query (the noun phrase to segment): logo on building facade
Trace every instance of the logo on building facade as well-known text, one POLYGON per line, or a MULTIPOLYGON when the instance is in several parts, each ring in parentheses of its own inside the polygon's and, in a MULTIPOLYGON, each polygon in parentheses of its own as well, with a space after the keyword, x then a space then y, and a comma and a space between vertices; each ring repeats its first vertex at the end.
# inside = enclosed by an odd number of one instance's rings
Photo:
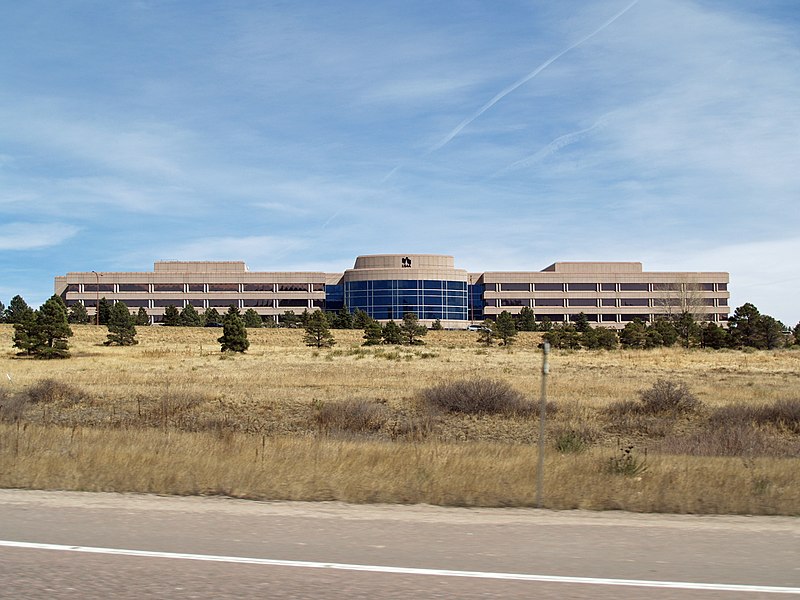
POLYGON ((402 268, 410 268, 412 265, 412 261, 410 257, 405 257, 401 259, 401 264, 402 268))

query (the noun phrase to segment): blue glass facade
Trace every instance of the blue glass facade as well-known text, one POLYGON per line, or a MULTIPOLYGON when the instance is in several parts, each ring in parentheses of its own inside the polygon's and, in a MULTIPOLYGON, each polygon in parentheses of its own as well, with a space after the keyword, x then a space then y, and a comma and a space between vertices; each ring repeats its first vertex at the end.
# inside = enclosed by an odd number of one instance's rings
POLYGON ((468 286, 469 304, 469 319, 472 321, 480 321, 484 320, 484 308, 485 304, 484 297, 485 285, 481 284, 476 284, 468 286))
POLYGON ((344 303, 350 310, 361 309, 375 319, 401 319, 405 313, 412 312, 422 319, 462 320, 468 319, 468 302, 467 283, 458 281, 422 280, 370 280, 344 282, 344 303))
POLYGON ((344 305, 344 287, 341 285, 325 285, 325 310, 333 312, 340 310, 344 305))

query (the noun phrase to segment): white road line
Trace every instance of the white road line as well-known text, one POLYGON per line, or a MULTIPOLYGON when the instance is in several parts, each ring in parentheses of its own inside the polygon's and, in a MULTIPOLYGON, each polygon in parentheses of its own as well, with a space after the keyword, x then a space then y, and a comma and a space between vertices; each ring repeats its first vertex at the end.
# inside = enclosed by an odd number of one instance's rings
POLYGON ((189 560, 288 567, 400 574, 526 581, 577 584, 718 591, 787 594, 800 594, 800 587, 785 587, 754 585, 625 579, 580 577, 547 575, 449 570, 372 565, 366 565, 243 557, 138 550, 64 545, 0 540, 0 547, 63 551, 71 552, 189 560))

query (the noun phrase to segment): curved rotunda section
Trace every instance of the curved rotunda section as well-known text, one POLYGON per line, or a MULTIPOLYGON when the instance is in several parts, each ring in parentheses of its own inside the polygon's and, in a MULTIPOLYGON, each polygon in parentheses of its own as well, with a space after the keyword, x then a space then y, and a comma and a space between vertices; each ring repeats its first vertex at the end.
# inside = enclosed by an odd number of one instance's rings
POLYGON ((466 271, 454 267, 453 256, 421 254, 392 254, 384 255, 358 256, 354 268, 345 271, 342 279, 344 304, 351 310, 361 309, 377 320, 401 320, 405 313, 412 312, 424 321, 440 320, 446 326, 462 325, 468 318, 468 275, 466 271))

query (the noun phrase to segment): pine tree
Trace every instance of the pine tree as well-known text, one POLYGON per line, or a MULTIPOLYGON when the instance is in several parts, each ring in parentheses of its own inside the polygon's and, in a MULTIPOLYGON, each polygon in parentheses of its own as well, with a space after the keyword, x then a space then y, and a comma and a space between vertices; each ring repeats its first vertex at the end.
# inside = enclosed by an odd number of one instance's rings
POLYGON ((616 348, 618 343, 617 335, 614 330, 603 327, 590 327, 585 331, 581 333, 581 344, 588 349, 602 349, 611 350, 616 348))
POLYGON ((385 344, 398 345, 402 343, 402 333, 400 327, 392 319, 383 325, 382 330, 382 336, 385 344))
POLYGON ((620 342, 623 348, 645 348, 647 344, 646 328, 642 321, 637 318, 625 325, 619 336, 620 342))
POLYGON ((683 346, 689 348, 697 339, 699 335, 699 326, 696 322, 693 315, 690 311, 684 311, 676 317, 673 323, 683 346))
POLYGON ((237 305, 231 304, 229 306, 225 316, 226 317, 234 315, 239 316, 241 319, 241 314, 239 309, 237 305))
POLYGON ((5 306, 0 300, 0 323, 5 323, 5 306))
POLYGON ((169 326, 173 327, 182 325, 180 315, 180 313, 175 305, 168 305, 165 309, 163 316, 162 321, 163 326, 169 326))
POLYGON ((261 317, 252 307, 246 310, 243 318, 246 328, 263 328, 263 322, 261 317))
POLYGON ((553 323, 549 317, 544 315, 538 325, 538 330, 543 331, 549 331, 553 328, 553 323))
POLYGON ((212 327, 216 326, 221 323, 222 320, 221 317, 216 309, 212 307, 205 311, 203 315, 203 320, 204 326, 208 327, 212 327))
POLYGON ((54 295, 22 323, 15 324, 14 346, 20 348, 23 353, 45 359, 62 358, 69 357, 67 338, 73 335, 68 323, 66 307, 63 300, 60 296, 54 295))
POLYGON ((669 347, 673 346, 678 340, 678 332, 673 323, 669 320, 663 317, 659 317, 647 328, 657 331, 661 338, 662 345, 669 347))
POLYGON ((83 303, 81 302, 77 302, 69 309, 68 322, 72 324, 87 324, 90 320, 89 315, 83 303))
POLYGON ((8 307, 5 310, 5 322, 14 324, 26 322, 34 312, 20 295, 16 295, 11 300, 8 307))
POLYGON ((427 328, 419 323, 419 318, 414 312, 408 312, 403 315, 403 320, 400 326, 402 343, 408 345, 423 345, 424 341, 419 339, 427 334, 427 328))
POLYGON ((796 345, 800 345, 800 322, 798 322, 798 324, 794 327, 793 331, 794 339, 794 344, 796 345))
POLYGON ((128 346, 138 344, 138 342, 135 338, 136 334, 136 330, 134 324, 134 318, 130 311, 124 302, 117 301, 112 308, 108 324, 108 330, 107 341, 103 344, 110 345, 128 346))
POLYGON ((281 314, 279 326, 286 328, 296 328, 300 323, 300 318, 293 311, 289 310, 281 314))
POLYGON ((247 338, 247 332, 242 319, 238 311, 230 311, 225 317, 223 323, 223 335, 217 340, 221 345, 221 351, 244 352, 248 349, 249 345, 247 338))
POLYGON ((203 323, 202 319, 200 315, 192 304, 188 304, 180 311, 179 318, 180 326, 191 327, 201 327, 203 323))
POLYGON ((374 321, 369 315, 368 313, 358 308, 353 312, 353 327, 357 329, 365 329, 367 325, 374 321))
POLYGON ((538 331, 534 310, 527 306, 523 306, 519 314, 517 320, 517 329, 520 331, 538 331))
POLYGON ((495 335, 501 340, 503 345, 506 346, 512 344, 517 333, 515 322, 511 314, 507 311, 502 311, 498 316, 495 325, 495 335))
POLYGON ((701 326, 700 337, 700 345, 704 348, 721 349, 729 346, 731 342, 729 333, 722 327, 712 322, 708 322, 701 326))
POLYGON ((582 333, 591 327, 590 323, 586 314, 581 311, 575 318, 573 324, 575 328, 578 332, 582 333))
POLYGON ((144 307, 140 307, 135 318, 135 325, 140 326, 150 326, 150 318, 145 308, 144 307))
POLYGON ((347 306, 343 306, 334 316, 331 320, 331 327, 338 329, 352 329, 354 325, 354 319, 347 306))
POLYGON ((363 345, 368 346, 381 344, 383 340, 383 330, 379 322, 373 319, 365 324, 363 338, 365 341, 363 345))
POLYGON ((306 345, 319 348, 324 347, 330 347, 335 344, 335 340, 330 332, 328 322, 324 312, 317 310, 310 314, 305 328, 304 341, 306 345))
POLYGON ((109 320, 112 307, 112 304, 104 297, 102 297, 99 302, 97 309, 99 317, 99 325, 107 325, 109 320))
POLYGON ((437 317, 431 326, 431 330, 436 331, 440 331, 444 329, 444 328, 440 320, 437 317))
POLYGON ((496 325, 495 322, 490 319, 485 319, 478 333, 478 342, 487 346, 492 346, 495 342, 495 329, 496 325))

